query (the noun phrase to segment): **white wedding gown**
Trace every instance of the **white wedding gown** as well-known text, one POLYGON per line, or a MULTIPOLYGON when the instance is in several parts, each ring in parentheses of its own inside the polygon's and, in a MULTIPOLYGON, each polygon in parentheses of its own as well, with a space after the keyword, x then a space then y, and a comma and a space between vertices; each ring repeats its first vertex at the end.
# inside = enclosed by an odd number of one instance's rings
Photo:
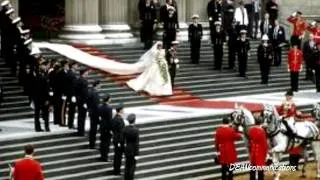
POLYGON ((153 96, 167 96, 172 95, 172 89, 170 76, 169 74, 167 62, 165 58, 165 50, 161 49, 154 48, 158 45, 156 44, 155 43, 154 47, 145 54, 146 57, 141 57, 145 63, 148 67, 146 67, 143 73, 136 78, 129 81, 127 83, 128 86, 136 91, 144 91, 153 96))

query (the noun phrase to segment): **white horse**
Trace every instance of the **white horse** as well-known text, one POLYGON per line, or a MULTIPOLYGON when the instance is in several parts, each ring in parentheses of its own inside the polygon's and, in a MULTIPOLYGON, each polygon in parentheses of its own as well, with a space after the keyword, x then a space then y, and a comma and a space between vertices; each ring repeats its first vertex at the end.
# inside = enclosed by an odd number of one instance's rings
MULTIPOLYGON (((287 126, 284 125, 281 118, 277 112, 276 108, 272 105, 265 105, 263 113, 264 123, 268 135, 270 139, 270 142, 272 146, 271 153, 272 151, 272 159, 273 163, 280 163, 282 153, 286 152, 291 143, 289 145, 289 138, 286 133, 287 131, 287 126)), ((303 121, 299 122, 296 122, 294 125, 296 136, 295 138, 304 141, 316 140, 318 136, 319 132, 318 127, 314 123, 307 121, 303 121)), ((311 145, 316 156, 316 160, 319 161, 320 149, 320 145, 319 141, 312 141, 311 145)), ((316 175, 320 177, 320 166, 317 162, 318 166, 316 175)), ((275 173, 275 180, 278 180, 280 177, 280 172, 275 173)), ((319 113, 320 109, 319 106, 318 110, 314 109, 314 113, 319 113)), ((294 146, 294 141, 293 144, 294 146)))

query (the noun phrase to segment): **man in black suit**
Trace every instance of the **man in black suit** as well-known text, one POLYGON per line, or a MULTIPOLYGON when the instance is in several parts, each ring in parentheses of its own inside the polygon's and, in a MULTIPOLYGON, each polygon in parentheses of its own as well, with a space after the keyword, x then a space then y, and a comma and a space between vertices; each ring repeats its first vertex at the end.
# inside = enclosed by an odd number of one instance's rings
POLYGON ((237 49, 238 60, 239 66, 239 76, 242 77, 247 78, 246 73, 247 69, 247 65, 248 57, 250 54, 250 44, 249 40, 246 35, 247 31, 243 29, 243 30, 240 31, 240 37, 237 41, 236 45, 237 49))
POLYGON ((214 69, 217 70, 221 70, 222 66, 223 52, 223 44, 225 41, 226 37, 225 33, 222 28, 221 25, 222 25, 220 21, 216 21, 215 24, 215 29, 213 32, 212 39, 211 39, 214 51, 214 69))
POLYGON ((283 47, 286 40, 285 33, 285 31, 283 27, 279 25, 278 19, 274 21, 275 24, 272 31, 273 32, 270 39, 271 39, 272 44, 274 52, 274 65, 276 66, 280 66, 282 61, 282 47, 283 47))
POLYGON ((313 34, 309 34, 309 40, 305 42, 304 41, 303 48, 303 54, 306 67, 305 81, 306 80, 313 80, 314 75, 313 72, 316 60, 315 57, 316 59, 314 52, 318 51, 317 50, 317 46, 314 40, 314 36, 313 34))
POLYGON ((78 110, 78 135, 80 136, 84 136, 85 130, 85 122, 87 114, 87 107, 88 89, 88 81, 85 79, 88 75, 88 71, 87 69, 84 69, 80 70, 80 76, 77 80, 76 89, 76 102, 78 110))
POLYGON ((273 23, 270 22, 269 14, 267 12, 264 16, 264 18, 261 22, 260 26, 261 38, 264 34, 268 35, 268 38, 271 39, 273 27, 273 23))
POLYGON ((177 57, 177 47, 179 43, 178 41, 175 41, 171 42, 171 47, 166 53, 166 59, 168 64, 169 72, 171 80, 172 88, 174 87, 174 80, 176 75, 176 71, 179 67, 178 63, 179 61, 177 57))
POLYGON ((234 19, 234 15, 235 9, 234 1, 232 0, 227 0, 223 2, 222 7, 223 17, 222 15, 223 21, 223 29, 227 30, 232 24, 234 19))
POLYGON ((61 118, 60 126, 65 127, 66 125, 66 121, 65 116, 67 104, 67 93, 69 84, 68 83, 68 74, 69 66, 67 60, 63 60, 61 63, 62 68, 58 74, 58 82, 61 95, 62 103, 60 108, 59 106, 59 111, 61 118))
POLYGON ((167 50, 170 48, 171 44, 171 42, 176 40, 176 36, 179 25, 178 24, 177 18, 177 14, 175 10, 175 8, 170 6, 168 9, 168 17, 164 19, 164 23, 163 28, 164 29, 163 36, 163 43, 166 50, 167 50))
POLYGON ((212 0, 208 3, 207 8, 207 13, 209 21, 209 25, 211 34, 212 36, 212 34, 215 29, 215 24, 213 24, 217 21, 222 21, 222 0, 212 0))
POLYGON ((269 0, 269 1, 266 5, 266 10, 269 14, 270 16, 270 20, 272 24, 273 24, 276 19, 278 18, 278 14, 279 10, 278 5, 275 0, 269 0))
POLYGON ((149 0, 144 0, 144 3, 139 4, 139 8, 141 24, 141 29, 140 33, 141 39, 145 44, 144 49, 150 49, 153 43, 152 40, 153 40, 154 24, 156 21, 156 10, 153 1, 149 0))
POLYGON ((112 128, 113 134, 114 153, 114 161, 113 166, 114 170, 113 171, 114 175, 120 175, 120 170, 123 152, 124 150, 123 144, 121 144, 121 133, 123 130, 125 126, 124 120, 123 119, 123 115, 124 111, 123 108, 124 108, 122 104, 120 104, 116 109, 116 114, 112 121, 113 121, 113 130, 112 128))
POLYGON ((227 31, 228 37, 228 67, 224 69, 228 69, 230 70, 234 69, 235 62, 236 56, 236 45, 238 37, 238 33, 236 27, 236 21, 234 20, 232 24, 228 27, 227 31))
POLYGON ((34 82, 33 90, 33 94, 32 98, 34 103, 34 107, 35 115, 34 114, 35 122, 35 130, 36 132, 40 132, 42 131, 39 119, 40 117, 40 111, 42 115, 42 119, 44 120, 45 124, 45 129, 48 133, 50 131, 49 124, 49 85, 48 78, 46 72, 46 64, 41 64, 38 71, 37 71, 34 82))
POLYGON ((90 121, 89 141, 89 147, 90 149, 94 149, 96 144, 96 137, 98 125, 100 123, 99 120, 99 112, 100 100, 100 96, 98 91, 100 87, 100 81, 94 81, 92 84, 92 88, 90 88, 88 94, 88 98, 87 103, 90 121))
POLYGON ((261 84, 265 84, 267 85, 268 83, 270 68, 271 65, 273 60, 273 50, 272 45, 268 42, 269 40, 268 36, 266 34, 262 36, 262 41, 258 48, 258 56, 257 56, 260 67, 261 77, 261 84))
POLYGON ((127 118, 128 122, 129 120, 129 125, 124 128, 122 132, 121 141, 124 145, 124 151, 126 159, 125 166, 125 172, 124 179, 127 180, 133 180, 134 178, 134 174, 136 166, 136 161, 137 157, 135 157, 139 155, 139 131, 134 125, 136 118, 135 114, 130 114, 127 118))
POLYGON ((67 106, 65 106, 65 111, 68 105, 68 125, 69 129, 73 129, 74 127, 74 120, 76 105, 76 99, 75 95, 77 78, 76 69, 76 63, 72 62, 70 63, 69 64, 69 69, 67 72, 67 81, 66 86, 67 84, 66 91, 66 95, 67 97, 66 102, 67 106))
POLYGON ((188 32, 189 39, 191 51, 191 59, 193 64, 199 64, 200 53, 201 41, 203 35, 202 26, 202 25, 198 23, 199 19, 199 15, 196 14, 192 16, 193 22, 193 23, 189 25, 188 32))
POLYGON ((110 97, 111 96, 107 94, 104 99, 103 102, 102 107, 101 105, 99 109, 100 123, 100 150, 101 160, 107 162, 108 160, 109 148, 111 139, 112 121, 112 108, 109 104, 111 100, 110 97))

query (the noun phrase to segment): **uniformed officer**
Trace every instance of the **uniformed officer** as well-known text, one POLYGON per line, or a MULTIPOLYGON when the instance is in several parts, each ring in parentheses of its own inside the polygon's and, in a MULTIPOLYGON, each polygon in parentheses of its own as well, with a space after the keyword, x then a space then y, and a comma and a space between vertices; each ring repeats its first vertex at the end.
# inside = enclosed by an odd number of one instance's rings
POLYGON ((129 120, 129 125, 124 128, 122 132, 121 141, 124 145, 124 153, 126 158, 125 165, 125 172, 124 179, 127 180, 133 180, 134 178, 134 172, 135 172, 137 156, 139 155, 139 131, 135 126, 136 117, 135 114, 129 114, 127 118, 128 122, 129 120))
POLYGON ((262 36, 262 41, 258 48, 258 61, 260 65, 261 79, 261 84, 268 84, 268 80, 270 69, 273 59, 273 50, 272 45, 268 42, 269 40, 268 36, 266 34, 262 36))
POLYGON ((69 129, 74 129, 74 120, 76 105, 76 86, 77 80, 76 67, 76 63, 72 62, 69 63, 69 68, 66 75, 67 79, 66 96, 67 96, 66 103, 67 105, 65 109, 65 111, 68 106, 68 125, 69 129))
MULTIPOLYGON (((98 124, 100 124, 99 117, 100 96, 98 91, 100 87, 100 81, 97 80, 92 83, 92 87, 89 89, 88 94, 88 98, 87 102, 88 110, 90 121, 89 141, 89 147, 90 149, 94 149, 96 144, 96 136, 97 132, 98 124)), ((100 150, 103 152, 104 154, 104 150, 100 150)), ((107 157, 102 157, 105 158, 107 157)))
POLYGON ((250 43, 248 39, 247 40, 246 32, 248 31, 244 30, 241 30, 240 33, 241 34, 237 41, 237 51, 239 67, 239 76, 247 78, 246 74, 247 66, 248 57, 250 54, 250 43))
POLYGON ((232 25, 234 18, 234 13, 235 9, 234 2, 233 0, 227 0, 223 2, 222 6, 223 16, 222 15, 223 22, 223 29, 226 30, 231 26, 232 26, 232 25))
POLYGON ((66 60, 62 60, 61 63, 61 69, 58 71, 57 76, 57 83, 56 81, 57 89, 57 97, 62 99, 60 100, 58 100, 57 109, 58 116, 60 115, 59 121, 59 125, 63 127, 67 126, 66 125, 65 112, 67 104, 67 99, 68 83, 68 78, 67 73, 69 68, 68 63, 66 60))
POLYGON ((298 92, 299 76, 300 71, 302 71, 303 55, 302 51, 299 49, 297 44, 294 44, 293 48, 290 49, 288 53, 288 72, 290 72, 291 83, 291 87, 292 91, 298 92))
POLYGON ((168 16, 164 21, 163 30, 164 28, 163 37, 163 43, 165 47, 165 48, 167 51, 170 47, 172 42, 176 40, 176 36, 177 32, 179 25, 178 27, 177 15, 176 11, 174 7, 170 6, 169 8, 168 6, 168 16))
POLYGON ((209 21, 209 24, 211 36, 215 30, 215 22, 218 21, 222 21, 222 1, 220 0, 212 0, 208 3, 207 8, 207 13, 209 21))
POLYGON ((112 121, 112 107, 109 105, 111 101, 110 97, 111 96, 107 94, 104 98, 103 100, 103 104, 99 107, 100 125, 100 150, 101 160, 106 162, 108 161, 108 157, 110 144, 111 139, 112 121))
POLYGON ((274 52, 274 65, 276 66, 280 66, 282 61, 282 48, 285 44, 286 40, 285 30, 284 30, 283 26, 280 25, 278 20, 275 20, 274 22, 274 26, 272 32, 271 41, 272 39, 272 44, 274 52))
POLYGON ((193 64, 199 64, 200 53, 201 41, 203 35, 202 26, 202 25, 198 23, 199 19, 199 15, 196 14, 192 16, 193 22, 190 26, 189 24, 188 32, 190 45, 191 51, 191 59, 193 64))
POLYGON ((308 26, 308 25, 302 17, 302 13, 298 11, 299 12, 295 12, 289 17, 287 19, 288 22, 292 23, 293 27, 293 31, 290 42, 291 42, 291 46, 297 45, 298 49, 300 49, 302 40, 304 36, 306 30, 308 26))
MULTIPOLYGON (((254 126, 250 127, 248 131, 249 148, 250 156, 250 165, 253 166, 266 166, 266 159, 268 151, 267 135, 265 131, 262 126, 262 122, 263 123, 261 118, 257 118, 254 126)), ((262 170, 251 170, 250 173, 250 180, 254 180, 257 179, 256 177, 256 173, 258 174, 258 180, 263 180, 264 178, 264 171, 262 170)))
POLYGON ((88 82, 86 79, 86 78, 88 75, 88 69, 81 69, 80 72, 80 76, 77 81, 76 90, 76 100, 78 112, 78 135, 80 136, 84 136, 85 130, 85 121, 87 114, 87 108, 88 90, 88 82))
POLYGON ((123 130, 125 126, 125 124, 123 118, 124 108, 123 104, 121 104, 116 107, 116 114, 112 121, 113 121, 113 131, 112 129, 113 135, 114 154, 114 161, 113 166, 114 170, 113 171, 114 175, 120 175, 120 170, 123 152, 124 150, 124 146, 125 145, 121 144, 121 133, 123 130))
POLYGON ((223 51, 223 44, 225 41, 226 36, 224 30, 223 30, 221 25, 222 25, 220 21, 216 21, 215 24, 216 27, 214 33, 213 31, 212 39, 212 43, 214 51, 214 69, 217 70, 221 70, 222 65, 223 51))
POLYGON ((146 1, 139 6, 142 6, 138 9, 140 9, 141 30, 141 38, 144 42, 145 44, 144 48, 147 49, 149 49, 152 45, 153 36, 154 28, 154 23, 157 21, 156 16, 156 10, 153 1, 149 0, 145 0, 146 1))
POLYGON ((235 142, 236 141, 241 139, 241 134, 237 132, 234 128, 230 127, 230 121, 228 118, 224 118, 222 121, 223 124, 216 131, 215 136, 214 134, 215 147, 219 155, 218 160, 219 158, 219 163, 221 166, 222 180, 232 179, 233 177, 233 172, 230 168, 230 165, 236 163, 237 161, 237 153, 236 149, 235 142))
POLYGON ((42 63, 44 64, 40 64, 39 70, 36 74, 33 87, 34 87, 33 91, 33 98, 35 114, 34 119, 35 117, 35 130, 36 132, 40 132, 42 131, 39 119, 40 117, 40 111, 42 115, 42 119, 44 120, 45 124, 45 129, 48 133, 50 131, 49 124, 49 83, 48 78, 46 72, 46 64, 42 63))
POLYGON ((236 48, 238 36, 238 33, 236 27, 236 21, 234 20, 232 24, 228 27, 227 31, 228 37, 227 35, 228 45, 228 67, 224 69, 234 69, 235 62, 236 56, 236 48))

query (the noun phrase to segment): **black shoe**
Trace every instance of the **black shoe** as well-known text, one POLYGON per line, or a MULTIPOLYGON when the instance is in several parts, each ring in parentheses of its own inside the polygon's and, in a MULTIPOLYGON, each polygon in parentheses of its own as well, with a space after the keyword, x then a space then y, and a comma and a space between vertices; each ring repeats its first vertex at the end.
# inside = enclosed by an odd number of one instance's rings
POLYGON ((50 129, 46 129, 46 132, 51 132, 51 130, 50 129))
POLYGON ((226 67, 222 69, 229 70, 233 70, 233 68, 231 67, 226 67))
POLYGON ((109 162, 108 159, 109 158, 105 158, 101 157, 98 159, 103 162, 109 162))
POLYGON ((42 129, 38 129, 34 131, 38 132, 44 132, 44 130, 42 129))
POLYGON ((117 176, 121 176, 121 173, 119 172, 113 172, 113 175, 117 176))

